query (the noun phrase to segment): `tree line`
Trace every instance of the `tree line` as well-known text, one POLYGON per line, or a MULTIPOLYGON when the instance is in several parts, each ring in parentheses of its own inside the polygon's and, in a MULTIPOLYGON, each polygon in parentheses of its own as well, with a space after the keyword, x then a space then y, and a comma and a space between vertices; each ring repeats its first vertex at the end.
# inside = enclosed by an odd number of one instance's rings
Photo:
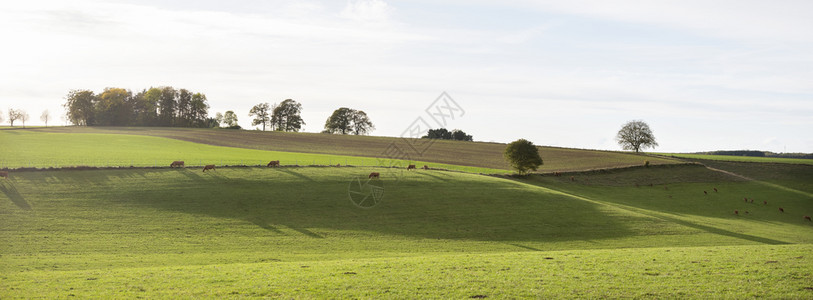
MULTIPOLYGON (((106 88, 99 94, 87 89, 71 90, 65 97, 66 118, 73 124, 83 126, 149 126, 182 127, 224 127, 230 129, 240 129, 237 114, 230 110, 222 114, 218 112, 213 118, 209 116, 209 104, 205 94, 168 86, 145 89, 135 93, 127 89, 119 88, 106 88)), ((301 116, 303 105, 289 98, 278 104, 260 103, 252 107, 248 114, 252 119, 252 126, 260 126, 263 131, 267 129, 278 131, 299 132, 305 124, 301 116)), ((325 121, 323 133, 332 134, 344 134, 367 135, 376 128, 365 111, 340 106, 325 121)), ((430 130, 424 138, 472 141, 473 137, 460 130, 449 131, 444 128, 430 130)), ((18 119, 26 119, 27 115, 23 117, 10 117, 11 122, 18 119)))
MULTIPOLYGON (((15 121, 20 121, 25 128, 25 122, 30 120, 30 115, 24 110, 20 109, 16 109, 10 108, 6 115, 4 115, 0 110, 0 123, 4 122, 4 117, 6 116, 8 117, 8 121, 11 127, 13 127, 15 121)), ((48 122, 52 119, 49 110, 44 110, 39 118, 45 123, 46 128, 48 126, 48 122)))
POLYGON ((166 126, 189 127, 212 127, 214 119, 208 117, 209 106, 205 94, 192 92, 186 89, 178 89, 169 86, 165 87, 153 87, 134 93, 129 90, 121 88, 105 88, 103 92, 97 94, 90 90, 71 90, 65 98, 66 102, 64 105, 68 120, 75 125, 94 126, 166 126))

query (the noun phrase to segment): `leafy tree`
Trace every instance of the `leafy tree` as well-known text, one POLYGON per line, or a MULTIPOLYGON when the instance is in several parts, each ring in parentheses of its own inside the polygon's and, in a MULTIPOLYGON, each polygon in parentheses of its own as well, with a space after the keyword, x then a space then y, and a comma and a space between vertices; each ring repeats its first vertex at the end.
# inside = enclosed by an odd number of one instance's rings
POLYGON ((226 124, 228 129, 240 129, 240 127, 238 123, 238 119, 236 114, 232 111, 226 111, 224 115, 223 116, 223 120, 222 122, 226 124))
POLYGON ((154 126, 158 125, 158 113, 159 101, 162 91, 160 88, 150 87, 152 88, 143 90, 135 95, 132 100, 132 112, 133 114, 130 120, 132 125, 141 126, 154 126))
POLYGON ((209 106, 205 94, 200 93, 196 93, 192 95, 190 105, 190 112, 191 126, 202 127, 209 127, 208 116, 208 112, 209 106))
POLYGON ((191 103, 192 93, 185 89, 179 89, 177 94, 176 111, 176 126, 190 127, 192 121, 190 117, 191 113, 191 103))
POLYGON ((453 140, 466 141, 473 141, 473 137, 471 135, 467 135, 466 133, 461 130, 457 129, 456 129, 451 132, 452 138, 453 140))
POLYGON ((161 93, 159 97, 159 125, 164 126, 172 126, 175 117, 176 107, 176 101, 178 93, 174 88, 170 87, 165 87, 161 89, 161 93))
POLYGON ((89 90, 71 90, 65 98, 66 102, 64 105, 68 119, 71 123, 82 126, 94 125, 95 121, 95 103, 97 98, 93 92, 89 90))
POLYGON ((97 124, 105 126, 118 126, 129 125, 129 118, 132 113, 131 103, 132 93, 128 90, 120 88, 106 88, 102 93, 98 95, 97 100, 95 104, 96 108, 96 112, 97 124))
POLYGON ((351 119, 350 117, 352 109, 342 107, 335 110, 330 117, 326 120, 323 133, 340 134, 347 134, 350 130, 351 119))
POLYGON ((271 109, 269 103, 260 103, 251 108, 249 115, 256 117, 252 121, 252 126, 261 125, 264 132, 266 129, 266 125, 269 125, 271 120, 270 111, 271 109))
POLYGON ((218 124, 217 128, 218 127, 222 124, 224 123, 224 115, 222 113, 218 112, 217 112, 214 119, 218 124))
POLYGON ((298 132, 305 123, 301 117, 300 114, 302 110, 302 105, 291 99, 286 99, 278 105, 273 105, 273 112, 271 118, 271 126, 273 130, 281 131, 298 132))
POLYGON ((360 110, 354 110, 354 113, 352 115, 352 130, 355 135, 366 135, 370 132, 376 128, 374 126, 365 112, 360 110))
POLYGON ((48 126, 48 122, 51 117, 49 112, 48 110, 44 110, 40 117, 40 120, 44 122, 46 127, 48 126))
MULTIPOLYGON (((205 127, 210 128, 216 128, 220 127, 220 122, 215 118, 206 118, 204 124, 205 127)), ((221 117, 222 119, 222 114, 221 117)))
POLYGON ((543 161, 536 146, 530 141, 524 139, 520 139, 509 144, 506 148, 504 154, 505 157, 513 167, 520 175, 524 175, 533 170, 537 170, 539 166, 543 164, 543 161))
POLYGON ((365 135, 375 129, 375 128, 367 115, 364 111, 343 107, 334 111, 332 115, 326 120, 324 133, 339 134, 347 134, 352 133, 356 135, 365 135))
POLYGON ((641 149, 653 148, 658 145, 648 124, 640 120, 634 120, 628 122, 621 128, 617 134, 616 139, 620 146, 625 150, 634 150, 637 154, 641 149))

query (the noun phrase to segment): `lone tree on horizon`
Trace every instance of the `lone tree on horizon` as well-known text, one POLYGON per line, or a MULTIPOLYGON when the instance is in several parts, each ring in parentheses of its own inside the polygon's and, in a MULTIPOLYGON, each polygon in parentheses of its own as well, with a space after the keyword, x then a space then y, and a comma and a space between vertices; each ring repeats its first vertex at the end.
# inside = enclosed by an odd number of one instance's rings
POLYGON ((637 154, 641 149, 652 148, 658 146, 654 136, 648 124, 641 120, 633 120, 628 122, 621 128, 617 134, 616 139, 623 150, 634 150, 637 154))
POLYGON ((20 120, 23 116, 23 111, 21 110, 17 110, 10 108, 9 109, 7 113, 8 115, 8 120, 11 127, 15 126, 13 125, 16 120, 20 120))
POLYGON ((524 175, 533 170, 537 170, 539 166, 543 164, 543 161, 536 146, 530 141, 524 139, 520 139, 509 144, 505 150, 504 155, 512 166, 520 175, 524 175))
POLYGON ((270 124, 271 120, 270 112, 271 108, 268 102, 258 104, 251 108, 249 115, 256 117, 252 121, 252 126, 262 125, 262 131, 266 131, 266 125, 270 124))
POLYGON ((48 126, 48 122, 51 118, 49 111, 46 108, 46 111, 45 109, 40 117, 40 120, 44 121, 46 127, 48 126))
POLYGON ((326 121, 323 133, 338 134, 347 135, 345 134, 365 135, 370 133, 375 128, 367 115, 364 111, 342 107, 335 110, 331 116, 326 121))

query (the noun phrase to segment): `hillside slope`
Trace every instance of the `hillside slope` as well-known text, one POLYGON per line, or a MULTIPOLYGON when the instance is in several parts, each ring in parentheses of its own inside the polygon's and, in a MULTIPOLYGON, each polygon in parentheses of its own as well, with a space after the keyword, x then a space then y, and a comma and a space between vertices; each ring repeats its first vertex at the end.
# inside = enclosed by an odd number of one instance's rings
MULTIPOLYGON (((62 133, 103 133, 157 136, 213 145, 263 150, 356 156, 400 159, 486 168, 509 170, 511 166, 502 158, 506 144, 495 143, 393 138, 387 137, 336 135, 308 133, 265 132, 241 130, 178 128, 157 128, 143 127, 133 128, 111 127, 54 127, 50 128, 35 129, 36 131, 62 133)), ((552 147, 538 147, 545 164, 539 168, 541 172, 588 170, 642 165, 648 159, 652 165, 681 163, 678 159, 640 155, 622 152, 588 150, 552 147)))
POLYGON ((363 210, 348 199, 354 184, 365 182, 370 171, 386 172, 380 168, 227 168, 205 173, 188 169, 151 169, 20 171, 0 183, 0 297, 207 297, 375 297, 387 292, 405 297, 470 297, 480 295, 512 297, 705 297, 722 294, 735 298, 754 296, 805 298, 811 277, 810 251, 813 240, 813 226, 800 217, 812 211, 813 198, 757 184, 698 166, 686 165, 630 169, 577 174, 574 179, 552 176, 509 179, 453 172, 420 170, 371 181, 384 191, 379 205, 363 210), (742 196, 769 200, 769 205, 742 203, 742 196), (741 285, 757 278, 761 285, 741 285), (720 192, 703 194, 715 186, 720 192), (733 215, 735 209, 751 214, 733 215), (787 213, 775 210, 780 204, 787 213))

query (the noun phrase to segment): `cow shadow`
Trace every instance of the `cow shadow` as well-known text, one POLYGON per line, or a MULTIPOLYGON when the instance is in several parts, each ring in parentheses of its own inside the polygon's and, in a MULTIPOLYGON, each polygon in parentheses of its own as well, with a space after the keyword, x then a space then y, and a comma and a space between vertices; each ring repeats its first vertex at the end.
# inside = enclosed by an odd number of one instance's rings
POLYGON ((24 210, 31 210, 32 208, 31 206, 20 193, 14 185, 14 184, 6 180, 0 184, 0 189, 15 205, 24 210))
POLYGON ((277 169, 281 172, 294 176, 301 179, 307 180, 312 182, 315 180, 298 172, 296 172, 286 168, 274 168, 277 169))

